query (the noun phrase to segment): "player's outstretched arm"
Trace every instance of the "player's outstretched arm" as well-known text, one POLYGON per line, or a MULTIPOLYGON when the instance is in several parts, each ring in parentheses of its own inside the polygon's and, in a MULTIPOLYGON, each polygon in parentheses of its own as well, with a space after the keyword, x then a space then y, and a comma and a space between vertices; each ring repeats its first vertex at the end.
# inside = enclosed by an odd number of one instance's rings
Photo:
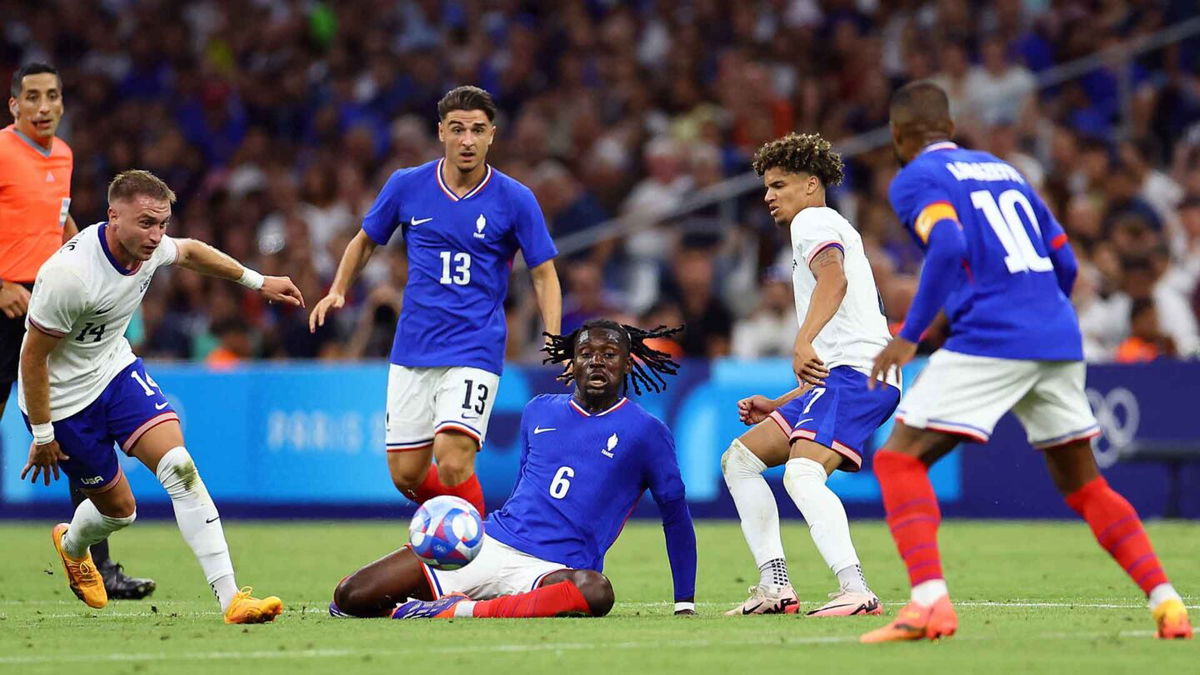
POLYGON ((317 328, 324 325, 327 313, 333 309, 339 309, 344 305, 346 293, 370 258, 378 246, 365 230, 360 230, 347 246, 339 263, 334 280, 327 295, 316 304, 309 317, 310 332, 315 332, 317 328))
POLYGON ((546 332, 557 335, 561 332, 562 300, 562 294, 558 275, 553 260, 548 260, 531 269, 530 273, 535 295, 546 332))
POLYGON ((821 387, 829 371, 816 353, 812 343, 838 310, 847 292, 848 284, 844 269, 844 254, 839 246, 832 245, 825 248, 812 257, 809 266, 816 280, 805 318, 799 329, 793 350, 793 369, 799 382, 821 387))
POLYGON ((60 477, 58 462, 69 459, 62 451, 55 439, 51 416, 49 373, 48 359, 50 354, 57 346, 61 337, 47 333, 35 326, 30 328, 22 346, 20 357, 21 380, 28 416, 34 435, 34 440, 30 448, 29 459, 19 475, 23 481, 32 469, 31 482, 36 483, 40 474, 46 486, 50 484, 52 472, 54 481, 60 477))
POLYGON ((775 399, 770 399, 761 395, 755 395, 739 400, 738 407, 740 421, 749 426, 762 422, 775 410, 808 391, 813 386, 805 383, 775 399))
POLYGON ((178 251, 175 263, 182 267, 208 275, 237 282, 247 287, 260 292, 271 301, 304 307, 304 300, 300 291, 288 277, 264 276, 244 266, 235 259, 204 242, 192 239, 176 239, 178 251))

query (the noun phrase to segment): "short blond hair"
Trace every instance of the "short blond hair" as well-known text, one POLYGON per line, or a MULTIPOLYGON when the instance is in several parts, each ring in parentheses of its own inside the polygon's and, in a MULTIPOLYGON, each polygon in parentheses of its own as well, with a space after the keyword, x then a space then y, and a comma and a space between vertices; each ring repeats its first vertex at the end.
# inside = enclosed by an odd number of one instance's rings
POLYGON ((147 196, 172 203, 176 202, 176 196, 166 183, 149 171, 134 169, 121 172, 111 181, 108 187, 108 200, 110 204, 115 201, 128 201, 137 196, 147 196))

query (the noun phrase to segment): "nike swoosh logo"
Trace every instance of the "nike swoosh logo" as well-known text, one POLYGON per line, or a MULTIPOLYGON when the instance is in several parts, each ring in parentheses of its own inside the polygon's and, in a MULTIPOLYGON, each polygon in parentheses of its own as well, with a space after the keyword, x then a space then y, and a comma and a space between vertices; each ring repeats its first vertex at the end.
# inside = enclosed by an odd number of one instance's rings
POLYGON ((418 226, 424 223, 429 222, 433 219, 431 216, 430 218, 418 219, 414 218, 411 222, 411 226, 414 227, 418 226))
POLYGON ((811 422, 814 418, 806 418, 801 420, 796 423, 796 427, 807 422, 811 422))
POLYGON ((154 406, 156 410, 160 410, 164 409, 168 404, 169 406, 169 402, 164 402, 160 404, 155 404, 155 406, 154 406))
POLYGON ((98 310, 94 313, 97 315, 100 315, 108 313, 110 311, 115 308, 115 304, 114 306, 110 306, 110 307, 103 310, 98 310))
POLYGON ((742 611, 743 615, 748 615, 752 613, 760 607, 762 606, 763 602, 761 602, 750 608, 743 607, 742 611))
POLYGON ((219 514, 218 516, 210 519, 206 519, 206 524, 210 524, 220 519, 220 518, 219 514))
POLYGON ((551 427, 545 428, 539 427, 541 426, 536 426, 534 430, 535 435, 551 431, 554 431, 558 429, 551 427))

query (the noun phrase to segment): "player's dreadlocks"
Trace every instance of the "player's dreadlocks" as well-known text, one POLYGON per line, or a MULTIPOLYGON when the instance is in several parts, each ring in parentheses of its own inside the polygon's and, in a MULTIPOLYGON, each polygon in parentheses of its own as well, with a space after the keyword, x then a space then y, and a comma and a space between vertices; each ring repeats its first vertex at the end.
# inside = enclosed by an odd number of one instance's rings
POLYGON ((667 353, 656 350, 646 344, 646 340, 671 336, 682 331, 684 326, 669 328, 661 325, 648 331, 607 319, 591 319, 571 333, 560 335, 543 333, 547 338, 547 345, 541 350, 549 354, 542 363, 565 364, 561 379, 569 384, 574 378, 573 373, 569 372, 569 365, 574 360, 576 344, 582 332, 592 329, 611 329, 621 336, 621 343, 627 350, 632 360, 631 370, 625 377, 625 388, 629 387, 631 380, 636 394, 641 395, 643 386, 649 391, 658 392, 665 389, 666 383, 663 375, 675 375, 679 366, 667 353))

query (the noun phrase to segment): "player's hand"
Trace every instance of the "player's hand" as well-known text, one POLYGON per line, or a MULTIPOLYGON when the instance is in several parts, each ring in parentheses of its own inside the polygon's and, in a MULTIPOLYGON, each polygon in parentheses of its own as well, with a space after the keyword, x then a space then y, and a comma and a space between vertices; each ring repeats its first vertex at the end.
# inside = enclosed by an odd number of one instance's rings
POLYGON ((40 474, 46 486, 50 485, 52 471, 55 482, 60 478, 58 462, 70 459, 62 451, 57 441, 53 440, 46 444, 42 445, 31 443, 29 458, 18 478, 23 481, 32 468, 31 483, 36 483, 40 474))
POLYGON ((901 376, 901 367, 914 357, 917 349, 917 344, 895 335, 881 352, 875 357, 868 382, 868 389, 874 389, 877 383, 885 381, 894 369, 898 380, 901 376))
POLYGON ((753 395, 753 396, 739 400, 738 405, 739 420, 748 427, 759 423, 766 419, 777 407, 772 400, 760 395, 753 395))
POLYGON ((315 333, 317 328, 324 325, 327 312, 333 309, 339 309, 343 307, 345 302, 345 297, 341 294, 331 292, 320 300, 311 312, 309 320, 310 332, 315 333))
POLYGON ((304 307, 305 303, 301 292, 288 277, 264 276, 264 282, 260 291, 270 302, 279 302, 293 306, 304 307))
POLYGON ((1 283, 0 288, 0 309, 7 318, 13 319, 24 316, 27 312, 30 295, 29 291, 22 285, 17 283, 1 283))
POLYGON ((824 362, 819 358, 811 344, 806 342, 800 342, 796 346, 793 356, 793 370, 801 384, 809 384, 815 386, 824 386, 824 380, 829 374, 829 370, 824 366, 824 362))

